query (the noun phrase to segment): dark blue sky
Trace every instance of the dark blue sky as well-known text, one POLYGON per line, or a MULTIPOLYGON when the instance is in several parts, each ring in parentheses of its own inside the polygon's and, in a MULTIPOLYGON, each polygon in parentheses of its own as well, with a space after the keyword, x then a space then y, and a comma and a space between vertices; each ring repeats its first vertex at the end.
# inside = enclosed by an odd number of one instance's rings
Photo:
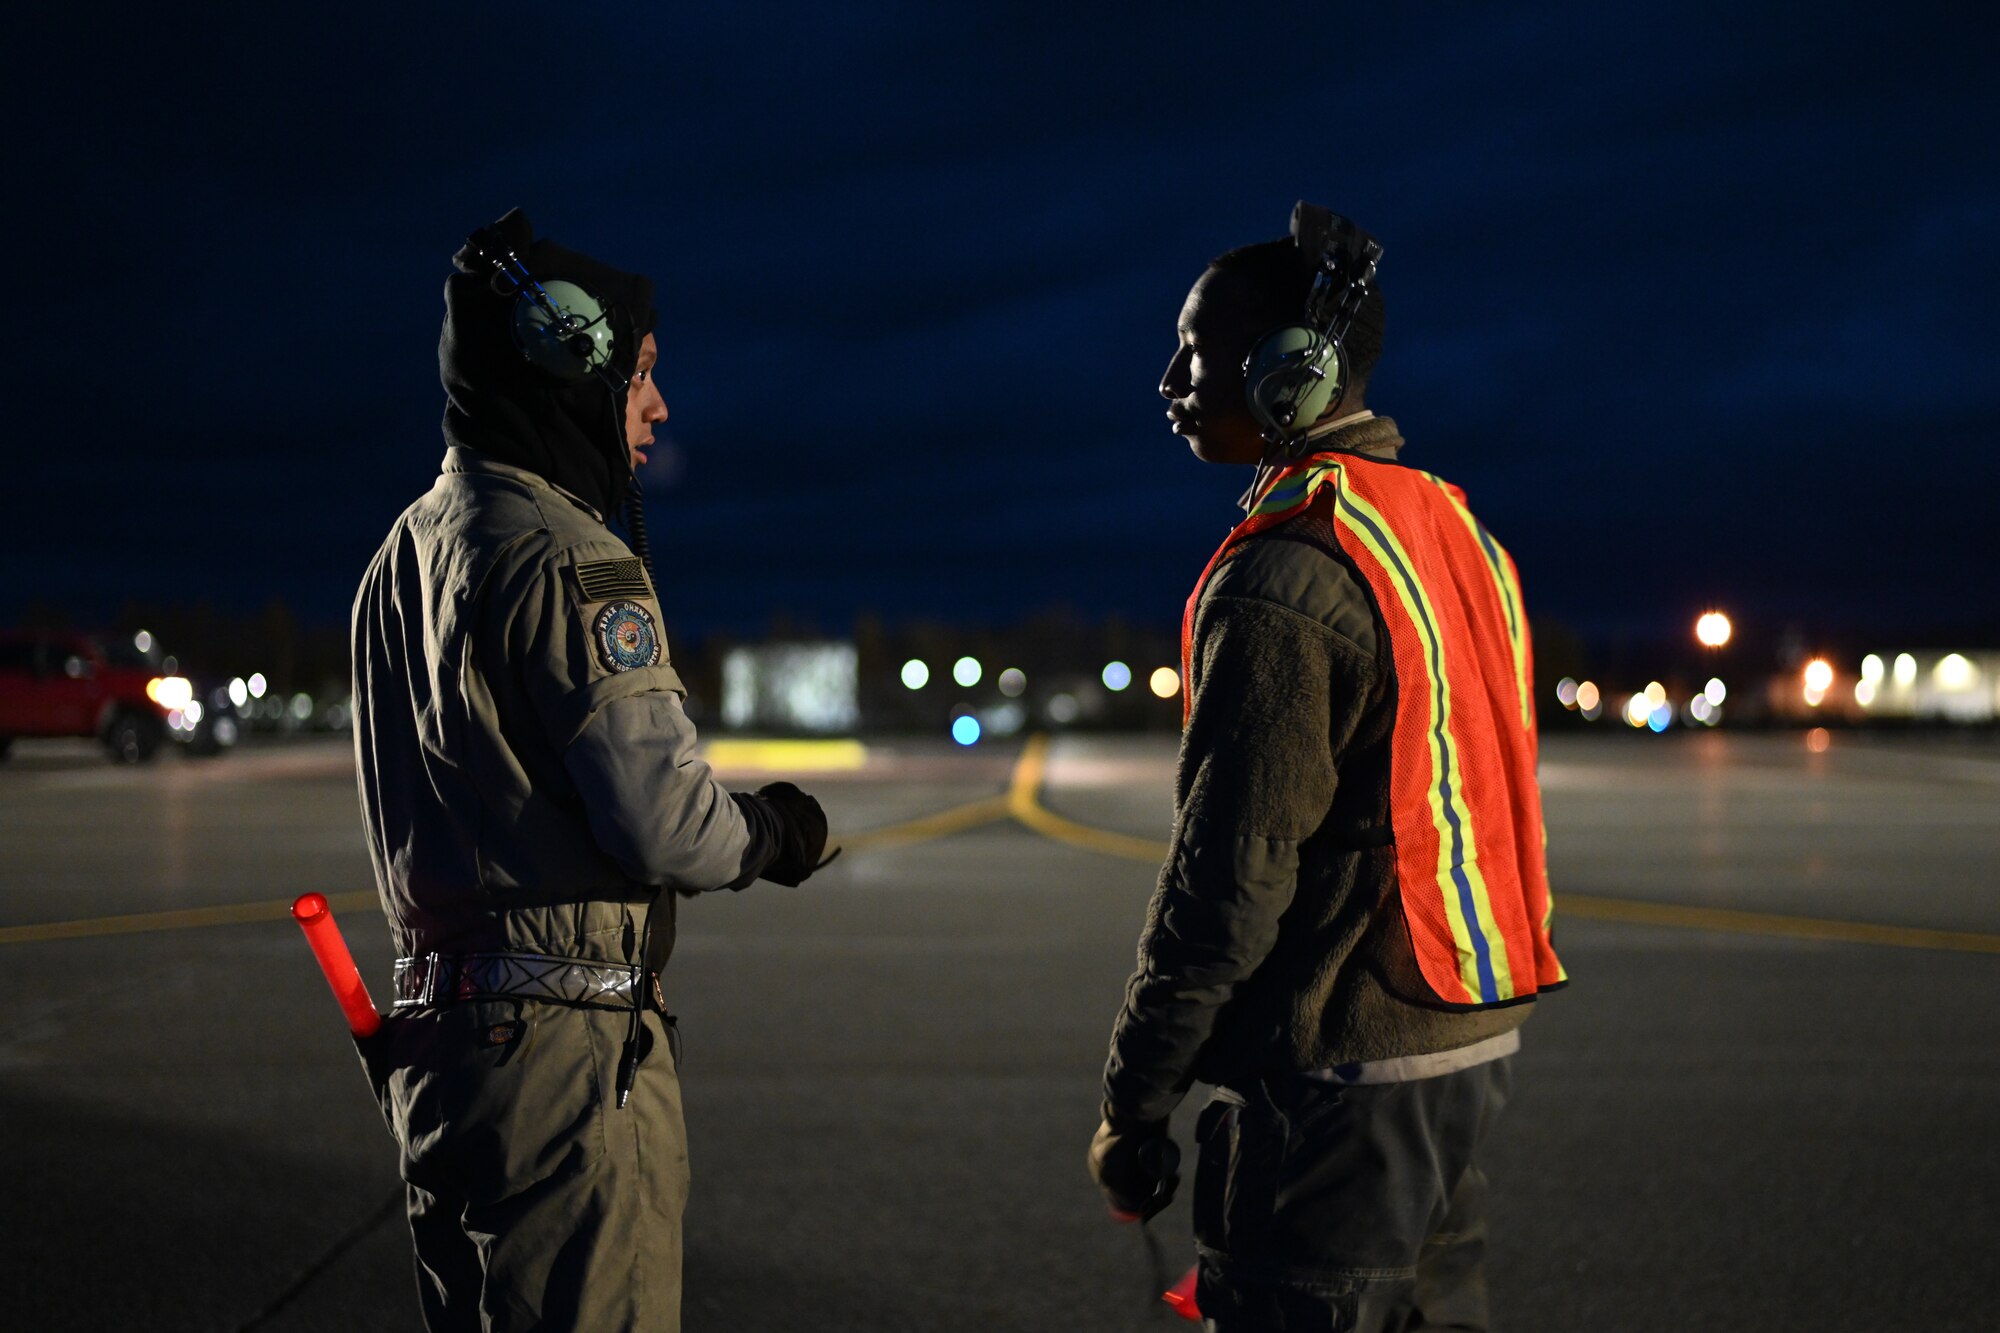
POLYGON ((520 203, 545 235, 657 277, 672 451, 649 479, 656 550, 672 621, 688 629, 760 627, 774 611, 835 627, 854 614, 1005 618, 1056 603, 1166 623, 1231 519, 1242 476, 1196 463, 1165 429, 1155 388, 1184 289, 1214 252, 1281 233, 1297 196, 1349 213, 1382 237, 1390 335, 1370 404, 1401 421, 1412 461, 1457 481, 1523 566, 1531 608, 1600 633, 1681 622, 1709 600, 1757 621, 1887 633, 2000 624, 1989 514, 2000 473, 2000 383, 1992 373, 2000 282, 1994 26, 1968 6, 1488 6, 1212 6, 780 5, 241 7, 198 28, 95 8, 23 37, 27 80, 7 96, 30 203, 13 206, 12 457, 0 619, 38 598, 107 618, 127 599, 202 601, 245 611, 284 595, 309 619, 338 620, 368 554, 441 456, 434 346, 448 256, 469 229, 520 203))

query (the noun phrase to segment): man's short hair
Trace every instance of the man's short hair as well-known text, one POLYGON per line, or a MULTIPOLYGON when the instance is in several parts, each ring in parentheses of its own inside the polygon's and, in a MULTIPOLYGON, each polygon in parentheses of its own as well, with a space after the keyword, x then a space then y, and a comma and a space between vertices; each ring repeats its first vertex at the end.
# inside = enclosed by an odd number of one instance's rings
MULTIPOLYGON (((1301 319, 1315 272, 1290 238, 1243 245, 1224 253, 1209 263, 1210 271, 1229 275, 1254 305, 1250 315, 1266 329, 1301 319)), ((1364 296, 1344 341, 1351 383, 1358 385, 1367 383, 1381 355, 1384 331, 1384 305, 1378 276, 1364 296)))

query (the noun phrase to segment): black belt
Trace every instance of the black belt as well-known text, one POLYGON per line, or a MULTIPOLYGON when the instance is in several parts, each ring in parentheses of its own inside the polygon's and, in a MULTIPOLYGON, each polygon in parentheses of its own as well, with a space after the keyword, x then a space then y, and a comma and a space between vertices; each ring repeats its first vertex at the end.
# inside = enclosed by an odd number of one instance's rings
POLYGON ((493 998, 533 999, 580 1007, 633 1008, 636 992, 641 999, 649 998, 660 1011, 666 1010, 658 976, 638 965, 524 952, 501 951, 458 954, 430 954, 396 960, 394 967, 394 1007, 398 1010, 493 998))

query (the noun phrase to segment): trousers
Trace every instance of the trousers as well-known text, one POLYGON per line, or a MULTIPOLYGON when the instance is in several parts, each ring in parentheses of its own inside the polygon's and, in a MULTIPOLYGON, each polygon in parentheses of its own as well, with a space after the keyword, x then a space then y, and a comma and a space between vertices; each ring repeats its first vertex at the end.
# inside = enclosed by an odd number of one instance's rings
POLYGON ((1219 1089, 1198 1118, 1193 1210, 1198 1257, 1197 1300, 1210 1333, 1415 1333, 1419 1330, 1485 1330, 1489 1325, 1484 1267, 1486 1180, 1477 1163, 1478 1150, 1504 1105, 1511 1083, 1511 1059, 1504 1058, 1437 1077, 1400 1083, 1342 1086, 1290 1075, 1219 1089))
POLYGON ((628 1012, 501 998, 390 1016, 379 1034, 361 1043, 363 1060, 399 1151, 423 1317, 430 1333, 518 1333, 530 1329, 606 1333, 677 1333, 680 1328, 682 1220, 690 1180, 678 1075, 662 1017, 649 1009, 641 1020, 642 1062, 627 1106, 616 1107, 616 1069, 631 1019, 628 1012))

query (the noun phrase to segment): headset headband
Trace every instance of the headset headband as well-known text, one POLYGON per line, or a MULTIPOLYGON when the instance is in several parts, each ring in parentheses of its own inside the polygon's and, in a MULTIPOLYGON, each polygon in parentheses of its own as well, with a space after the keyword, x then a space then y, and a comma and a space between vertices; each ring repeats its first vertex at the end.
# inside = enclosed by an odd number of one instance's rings
POLYGON ((1301 200, 1292 211, 1291 231, 1297 253, 1315 270, 1301 314, 1261 336, 1244 358, 1245 392, 1250 412, 1261 428, 1267 446, 1275 447, 1304 439, 1314 424, 1340 405, 1347 391, 1348 368, 1343 341, 1372 283, 1383 247, 1348 219, 1301 200))
POLYGON ((1345 217, 1302 200, 1295 204, 1290 223, 1291 234, 1302 257, 1316 269, 1314 282, 1306 300, 1306 320, 1324 329, 1332 339, 1343 340, 1375 274, 1383 249, 1374 238, 1345 217))

